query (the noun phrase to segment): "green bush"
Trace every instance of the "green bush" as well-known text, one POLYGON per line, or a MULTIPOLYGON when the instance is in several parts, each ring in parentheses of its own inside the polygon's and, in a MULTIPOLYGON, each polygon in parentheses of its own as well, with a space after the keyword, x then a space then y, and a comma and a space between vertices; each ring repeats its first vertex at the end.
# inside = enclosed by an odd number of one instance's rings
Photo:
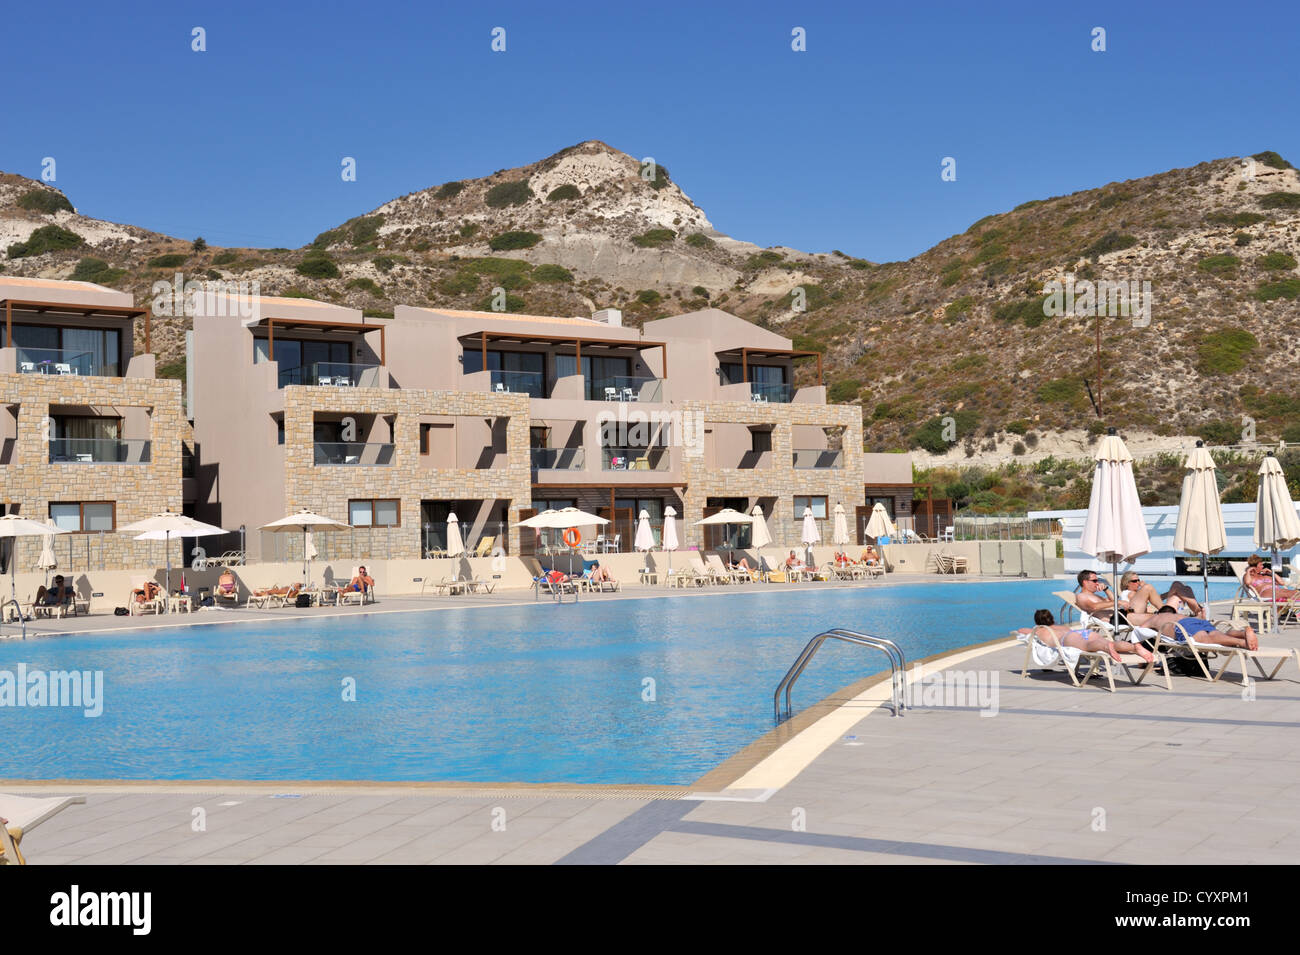
POLYGON ((1241 443, 1241 426, 1239 422, 1230 419, 1211 422, 1201 426, 1199 436, 1209 445, 1233 445, 1241 443))
POLYGON ((1259 267, 1268 270, 1294 270, 1297 266, 1297 261, 1295 257, 1280 251, 1275 251, 1262 256, 1258 261, 1259 267))
POLYGON ((1240 264, 1240 260, 1237 256, 1229 254, 1218 254, 1205 257, 1200 260, 1197 267, 1202 271, 1217 275, 1228 276, 1235 276, 1236 271, 1240 264))
POLYGON ((348 230, 353 245, 360 246, 370 244, 378 238, 379 230, 384 221, 384 216, 380 214, 361 217, 352 222, 348 230))
POLYGON ((388 273, 398 264, 409 264, 409 259, 403 255, 380 255, 373 258, 372 262, 381 272, 388 273))
POLYGON ((348 281, 346 287, 350 289, 359 289, 367 292, 377 297, 383 297, 384 293, 381 287, 371 279, 367 277, 360 277, 348 281))
POLYGON ((1021 440, 1014 443, 1012 450, 1012 455, 1021 456, 1025 454, 1027 450, 1025 445, 1021 440))
POLYGON ((996 241, 992 241, 983 244, 973 259, 974 264, 982 264, 1005 256, 1007 252, 1006 246, 996 241))
POLYGON ((490 188, 487 192, 485 198, 486 205, 492 208, 501 208, 521 205, 535 197, 526 178, 502 183, 490 188))
POLYGON ((715 247, 716 243, 709 237, 701 233, 693 233, 686 237, 685 241, 687 245, 695 248, 706 249, 715 247))
POLYGON ((474 273, 482 275, 500 276, 530 272, 533 268, 531 264, 523 260, 497 257, 486 257, 464 260, 461 267, 474 273))
POLYGON ((1275 209, 1295 209, 1300 208, 1300 192, 1275 191, 1261 196, 1258 200, 1259 205, 1264 208, 1275 209))
POLYGON ((784 260, 784 256, 781 254, 772 250, 766 250, 749 256, 745 264, 746 270, 753 270, 766 268, 771 266, 784 260))
POLYGON ((334 229, 323 232, 316 237, 309 246, 313 249, 320 250, 325 250, 330 246, 343 241, 345 237, 341 229, 334 229))
POLYGON ((1267 217, 1258 213, 1244 212, 1226 213, 1219 212, 1208 214, 1206 218, 1210 223, 1229 225, 1239 228, 1244 228, 1264 221, 1267 217))
POLYGON ((792 337, 793 350, 806 351, 824 354, 828 350, 825 342, 810 335, 801 335, 797 334, 792 337))
POLYGON ((8 258, 14 259, 38 255, 48 252, 69 249, 84 244, 84 240, 76 233, 56 225, 47 225, 35 230, 26 241, 11 244, 7 250, 8 258))
POLYGON ((1282 169, 1293 168, 1291 163, 1286 160, 1276 152, 1269 150, 1253 155, 1252 158, 1265 165, 1273 168, 1282 169))
POLYGON ((1244 367, 1248 355, 1260 345, 1254 335, 1244 329, 1236 328, 1224 328, 1209 333, 1197 347, 1197 369, 1205 374, 1232 374, 1244 367))
POLYGON ((693 295, 708 300, 710 297, 710 292, 702 286, 697 285, 691 289, 693 295))
POLYGON ((339 277, 340 272, 333 260, 323 252, 314 252, 308 254, 296 267, 296 271, 303 276, 320 279, 335 278, 339 277))
POLYGON ((460 181, 452 181, 444 184, 437 189, 434 195, 435 199, 442 200, 448 200, 456 197, 464 188, 464 183, 460 181))
POLYGON ((43 214, 52 214, 59 211, 75 212, 74 208, 68 199, 61 192, 45 189, 30 189, 16 200, 19 207, 43 214))
POLYGON ((931 418, 914 431, 911 436, 912 447, 920 447, 932 453, 939 454, 946 452, 956 443, 973 434, 979 425, 978 415, 973 411, 967 409, 953 413, 951 416, 938 416, 931 418), (944 438, 945 424, 944 417, 952 417, 955 434, 955 441, 949 441, 944 438))
POLYGON ((188 256, 182 253, 172 253, 158 256, 147 261, 147 266, 151 268, 176 268, 184 265, 188 258, 188 256))
POLYGON ((670 184, 670 179, 668 171, 664 165, 656 163, 656 173, 654 179, 650 183, 651 187, 656 190, 661 190, 670 184))
POLYGON ((577 186, 572 184, 564 184, 552 190, 546 197, 546 202, 552 202, 563 201, 581 198, 581 192, 577 186))
POLYGON ((963 370, 980 367, 986 364, 987 360, 985 355, 980 354, 967 354, 956 359, 950 364, 949 368, 954 371, 963 370))
POLYGON ((1045 299, 1035 298, 1001 303, 994 308, 993 315, 995 319, 1005 322, 1012 322, 1021 321, 1029 328, 1036 328, 1046 320, 1044 309, 1045 299))
POLYGON ((1300 297, 1300 279, 1290 278, 1262 284, 1254 291, 1254 296, 1261 301, 1270 301, 1280 298, 1294 300, 1300 297))
POLYGON ((527 231, 509 231, 496 236, 489 240, 489 246, 493 251, 514 250, 532 248, 542 241, 543 237, 539 234, 527 231))
POLYGON ((664 244, 671 242, 675 239, 676 234, 673 230, 665 228, 656 228, 631 238, 633 243, 639 247, 646 248, 658 247, 664 244))
POLYGON ((963 321, 968 317, 975 303, 972 296, 966 295, 958 298, 945 307, 945 322, 963 321))
POLYGON ((469 294, 477 291, 479 283, 478 276, 467 270, 461 270, 451 276, 444 278, 437 283, 437 288, 444 293, 451 295, 469 294))
POLYGON ((849 266, 856 270, 869 270, 875 267, 873 263, 862 259, 854 258, 849 260, 849 266))
POLYGON ((1107 233, 1083 251, 1083 255, 1088 258, 1096 259, 1104 254, 1129 248, 1139 243, 1137 237, 1112 231, 1107 233))
POLYGON ((516 290, 530 287, 532 283, 530 278, 526 273, 519 272, 500 275, 496 282, 502 287, 509 290, 516 290))
POLYGON ((1040 401, 1072 404, 1078 404, 1084 397, 1084 392, 1081 379, 1071 377, 1050 380, 1040 385, 1035 392, 1040 401))
POLYGON ((86 281, 95 282, 97 276, 110 268, 109 264, 101 259, 90 257, 83 257, 78 263, 70 277, 73 281, 86 281))
POLYGON ((1018 419, 1009 423, 1005 426, 1005 430, 1009 433, 1021 436, 1024 436, 1030 427, 1030 422, 1022 419, 1018 419))
POLYGON ((833 383, 827 391, 827 400, 833 403, 843 403, 855 399, 862 390, 863 382, 857 379, 843 379, 833 383))
POLYGON ((562 266, 554 264, 545 264, 536 267, 532 274, 533 279, 540 282, 557 283, 568 283, 573 281, 574 277, 571 271, 562 266))
POLYGON ((1244 247, 1252 243, 1252 237, 1248 234, 1243 232, 1239 232, 1234 235, 1234 245, 1238 247, 1244 247))
POLYGON ((238 253, 232 250, 227 250, 216 254, 212 260, 214 265, 224 265, 234 263, 238 258, 238 253))
POLYGON ((174 379, 183 380, 186 378, 187 368, 186 362, 183 358, 178 361, 162 365, 157 368, 157 377, 163 379, 174 379))
POLYGON ((458 230, 460 236, 466 238, 472 237, 474 235, 479 231, 480 226, 476 223, 463 223, 458 230))
POLYGON ((208 247, 206 240, 201 236, 194 239, 192 243, 192 252, 199 253, 206 251, 208 247))
POLYGON ((636 295, 636 301, 645 305, 656 305, 661 299, 661 295, 656 289, 639 290, 636 295))
POLYGON ((795 292, 799 289, 803 289, 804 305, 804 312, 811 312, 827 304, 832 298, 822 285, 807 283, 795 288, 783 298, 782 305, 786 308, 793 308, 795 297, 795 292))

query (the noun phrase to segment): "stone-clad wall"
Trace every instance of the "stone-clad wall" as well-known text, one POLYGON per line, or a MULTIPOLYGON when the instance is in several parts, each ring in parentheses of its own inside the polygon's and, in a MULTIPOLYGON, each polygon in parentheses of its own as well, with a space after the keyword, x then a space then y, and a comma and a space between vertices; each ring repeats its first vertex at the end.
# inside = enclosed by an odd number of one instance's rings
POLYGON ((702 517, 707 497, 738 497, 755 498, 775 498, 775 505, 769 519, 774 539, 780 540, 785 534, 781 531, 801 516, 793 513, 793 496, 827 496, 828 518, 836 503, 844 503, 851 529, 856 507, 863 502, 862 435, 861 410, 855 406, 699 401, 681 402, 682 415, 708 423, 772 425, 772 466, 750 469, 707 467, 704 439, 692 441, 688 434, 683 453, 683 480, 688 484, 684 498, 685 510, 681 524, 687 545, 702 545, 702 529, 693 524, 702 517), (795 469, 793 465, 794 426, 845 427, 841 469, 795 469))
MULTIPOLYGON (((400 499, 401 525, 392 557, 422 557, 420 517, 421 500, 501 499, 510 501, 509 521, 518 522, 518 511, 531 503, 531 464, 529 447, 530 399, 521 393, 453 392, 412 389, 337 388, 289 386, 284 389, 285 458, 285 504, 289 512, 303 507, 347 523, 350 498, 400 499), (419 418, 431 415, 508 419, 506 466, 483 470, 424 467, 420 462, 419 418), (315 413, 394 415, 392 464, 384 466, 315 466, 314 461, 313 422, 315 413)), ((518 554, 518 530, 511 528, 508 552, 518 554)))
MULTIPOLYGON (((183 412, 181 382, 174 380, 28 374, 0 374, 0 403, 18 406, 16 443, 10 464, 0 466, 6 510, 41 522, 49 519, 49 503, 115 502, 117 527, 149 517, 167 508, 182 511, 181 437, 189 431, 183 412), (151 462, 147 464, 50 463, 46 421, 51 405, 89 406, 102 413, 130 417, 127 409, 144 408, 150 411, 151 462)), ((61 572, 105 568, 154 566, 164 560, 164 544, 157 542, 135 542, 132 534, 119 533, 58 535, 55 542, 61 572)), ((16 566, 27 571, 34 567, 41 545, 38 538, 18 542, 16 566)), ((174 566, 181 561, 180 541, 171 544, 171 559, 174 566)))

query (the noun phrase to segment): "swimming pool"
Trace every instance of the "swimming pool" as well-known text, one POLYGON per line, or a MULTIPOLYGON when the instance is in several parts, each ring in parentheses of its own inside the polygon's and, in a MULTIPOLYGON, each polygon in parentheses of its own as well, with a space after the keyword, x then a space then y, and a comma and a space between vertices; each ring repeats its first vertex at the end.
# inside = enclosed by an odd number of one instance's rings
MULTIPOLYGON (((819 628, 842 626, 877 633, 897 641, 910 659, 1006 635, 1009 628, 1029 623, 1033 607, 1059 608, 1060 581, 904 584, 857 589, 746 590, 702 595, 435 611, 97 634, 0 642, 0 669, 104 671, 103 713, 94 719, 73 708, 0 708, 0 778, 331 780, 690 784, 772 727, 771 691, 804 644, 819 628), (355 701, 343 699, 353 680, 355 701)), ((800 681, 793 698, 797 710, 882 667, 882 658, 853 647, 828 644, 800 681)), ((1211 594, 1225 597, 1232 585, 1218 584, 1211 594)))

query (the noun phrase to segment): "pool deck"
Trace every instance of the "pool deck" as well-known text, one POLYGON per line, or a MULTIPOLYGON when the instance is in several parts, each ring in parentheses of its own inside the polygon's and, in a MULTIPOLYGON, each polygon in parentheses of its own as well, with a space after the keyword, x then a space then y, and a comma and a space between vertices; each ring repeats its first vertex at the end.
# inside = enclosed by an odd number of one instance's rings
MULTIPOLYGON (((973 706, 920 706, 896 718, 881 704, 887 685, 867 680, 810 708, 788 725, 705 779, 697 789, 629 787, 484 787, 410 784, 0 783, 0 790, 25 794, 84 794, 88 802, 70 807, 28 834, 23 846, 33 864, 450 863, 724 864, 729 863, 1296 863, 1300 858, 1300 673, 1291 659, 1272 681, 1255 680, 1244 690, 1236 663, 1219 684, 1177 675, 1169 692, 1157 676, 1134 687, 1118 672, 1115 694, 1094 683, 1076 690, 1063 673, 1021 675, 1024 647, 1009 640, 944 658, 925 668, 982 672, 998 678, 997 714, 985 717, 973 706)), ((1300 647, 1300 628, 1262 640, 1264 646, 1300 647)), ((518 602, 496 594, 481 603, 518 602)), ((465 607, 464 597, 442 603, 465 607)))

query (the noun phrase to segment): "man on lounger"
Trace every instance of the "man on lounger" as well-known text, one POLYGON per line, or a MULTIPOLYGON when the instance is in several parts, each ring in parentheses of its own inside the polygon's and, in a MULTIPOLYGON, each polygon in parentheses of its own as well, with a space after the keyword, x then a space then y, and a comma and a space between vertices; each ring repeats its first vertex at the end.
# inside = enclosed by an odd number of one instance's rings
POLYGON ((347 586, 339 588, 339 592, 367 592, 374 587, 375 581, 367 574, 367 570, 365 566, 359 566, 357 573, 347 586))
POLYGON ((43 586, 38 587, 35 602, 38 606, 49 607, 58 607, 70 601, 72 597, 72 588, 65 585, 63 575, 56 575, 53 580, 52 586, 48 589, 43 586))
MULTIPOLYGON (((1079 571, 1077 579, 1081 588, 1075 599, 1081 611, 1097 618, 1108 621, 1114 617, 1115 602, 1106 589, 1106 584, 1095 571, 1079 571)), ((1175 623, 1184 618, 1175 613, 1150 613, 1123 609, 1122 604, 1118 616, 1121 624, 1147 627, 1158 630, 1167 625, 1175 623)))

